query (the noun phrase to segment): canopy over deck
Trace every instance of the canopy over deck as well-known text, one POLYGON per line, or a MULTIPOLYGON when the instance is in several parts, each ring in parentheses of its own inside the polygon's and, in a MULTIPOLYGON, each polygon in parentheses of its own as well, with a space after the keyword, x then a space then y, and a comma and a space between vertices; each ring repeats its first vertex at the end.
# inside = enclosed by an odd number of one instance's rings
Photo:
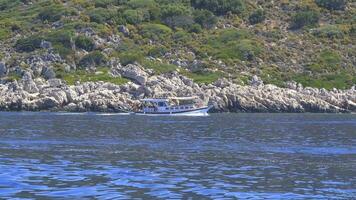
POLYGON ((152 98, 142 99, 139 101, 144 102, 149 102, 153 103, 164 102, 169 102, 169 100, 194 100, 198 98, 197 96, 193 96, 191 97, 175 97, 159 98, 152 98))

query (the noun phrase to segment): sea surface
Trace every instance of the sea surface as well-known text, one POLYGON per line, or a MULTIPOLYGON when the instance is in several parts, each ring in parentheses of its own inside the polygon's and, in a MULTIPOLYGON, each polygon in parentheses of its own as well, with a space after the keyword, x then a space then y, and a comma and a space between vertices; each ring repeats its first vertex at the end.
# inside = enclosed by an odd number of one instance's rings
POLYGON ((59 113, 0 113, 0 199, 356 199, 356 115, 345 114, 213 114, 208 117, 154 117, 87 113, 83 114, 59 113))

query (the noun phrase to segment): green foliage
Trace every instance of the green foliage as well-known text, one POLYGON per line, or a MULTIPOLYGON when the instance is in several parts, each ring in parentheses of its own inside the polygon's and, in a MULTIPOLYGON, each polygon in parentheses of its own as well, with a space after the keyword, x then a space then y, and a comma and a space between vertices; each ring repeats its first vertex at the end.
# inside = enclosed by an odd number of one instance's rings
POLYGON ((145 60, 147 61, 143 61, 143 66, 146 68, 153 69, 156 75, 162 74, 172 72, 177 70, 177 66, 171 64, 158 62, 154 61, 149 61, 145 60))
POLYGON ((225 46, 227 47, 222 48, 218 54, 217 57, 221 59, 232 59, 236 58, 240 60, 252 60, 262 52, 262 50, 260 44, 252 40, 247 39, 243 39, 244 40, 230 42, 225 46))
POLYGON ((149 24, 144 24, 140 26, 141 30, 140 32, 143 37, 148 38, 155 40, 161 40, 165 38, 169 35, 171 34, 172 30, 168 27, 164 25, 160 24, 153 24, 147 23, 149 24))
POLYGON ((71 31, 63 30, 55 30, 57 31, 47 33, 45 36, 46 40, 50 41, 51 42, 55 45, 60 45, 66 48, 71 48, 72 46, 72 38, 74 35, 75 34, 71 31))
POLYGON ((126 65, 130 64, 134 64, 135 62, 139 62, 143 61, 144 57, 144 56, 141 52, 135 51, 128 51, 121 53, 119 56, 121 64, 126 65))
POLYGON ((314 26, 318 24, 319 20, 319 14, 315 11, 299 11, 293 16, 291 22, 291 26, 289 26, 293 29, 299 29, 305 26, 314 26))
POLYGON ((216 36, 210 39, 209 43, 210 51, 216 58, 225 60, 228 59, 251 60, 253 59, 261 53, 262 53, 262 47, 257 41, 250 39, 250 36, 248 32, 244 30, 231 29, 227 29, 222 31, 216 36))
POLYGON ((323 7, 330 10, 344 10, 346 6, 347 2, 347 0, 315 0, 315 2, 318 6, 323 7))
POLYGON ((38 16, 42 21, 47 21, 52 22, 60 20, 61 17, 63 13, 63 10, 57 7, 48 7, 50 8, 46 8, 41 11, 38 16))
POLYGON ((106 65, 107 61, 107 59, 102 53, 98 51, 94 51, 86 55, 80 60, 79 65, 81 68, 85 68, 94 67, 102 66, 106 65))
POLYGON ((1 11, 5 10, 10 9, 19 4, 21 2, 18 0, 0 0, 0 11, 1 11))
POLYGON ((163 56, 167 51, 168 53, 168 49, 164 46, 155 46, 151 48, 150 48, 148 52, 148 55, 154 57, 158 57, 163 56))
POLYGON ((11 36, 11 32, 7 29, 3 28, 0 27, 0 41, 4 39, 6 39, 10 37, 11 36))
POLYGON ((212 83, 216 81, 220 78, 224 76, 223 75, 222 73, 218 71, 216 72, 202 71, 190 72, 186 70, 182 71, 181 73, 184 75, 192 79, 194 82, 202 84, 208 84, 212 83))
POLYGON ((215 26, 217 22, 218 21, 216 16, 211 12, 207 10, 195 10, 194 13, 194 21, 199 24, 203 27, 206 28, 211 28, 215 26))
POLYGON ((116 12, 112 10, 101 8, 96 8, 92 10, 88 13, 91 22, 95 22, 101 24, 106 23, 113 19, 116 15, 116 12))
POLYGON ((249 17, 249 20, 250 24, 255 24, 263 22, 265 19, 265 14, 264 10, 260 9, 255 10, 249 17))
POLYGON ((334 25, 326 25, 324 26, 319 28, 312 31, 313 35, 317 36, 318 37, 324 38, 328 38, 332 39, 339 38, 339 39, 344 37, 344 33, 338 27, 334 25))
POLYGON ((31 36, 17 40, 15 47, 16 51, 21 52, 30 52, 35 50, 41 47, 41 43, 43 39, 43 38, 37 35, 33 35, 31 36))
POLYGON ((79 36, 77 37, 76 37, 75 41, 75 45, 78 47, 87 51, 91 51, 93 50, 95 45, 91 38, 84 36, 79 36))
POLYGON ((308 87, 312 87, 329 89, 329 90, 334 88, 341 89, 347 89, 356 84, 356 77, 349 73, 345 72, 339 72, 341 73, 330 74, 326 74, 318 76, 312 76, 305 74, 300 74, 293 76, 293 80, 302 84, 303 86, 308 87))
POLYGON ((243 0, 191 0, 192 5, 194 8, 201 9, 206 9, 211 11, 218 15, 224 15, 228 13, 229 12, 236 14, 238 14, 242 13, 245 9, 245 4, 243 0))
POLYGON ((127 23, 132 24, 139 24, 150 19, 150 16, 148 12, 144 10, 136 9, 129 9, 124 11, 123 16, 127 23))
POLYGON ((324 69, 331 71, 335 71, 341 68, 340 66, 341 64, 341 59, 340 55, 335 52, 336 51, 327 50, 323 50, 320 54, 318 59, 320 64, 322 65, 324 69))
POLYGON ((128 82, 128 79, 123 78, 119 77, 112 77, 109 72, 108 69, 104 68, 99 68, 97 72, 88 72, 84 70, 76 70, 75 72, 67 73, 61 72, 63 73, 56 73, 60 76, 57 78, 61 78, 65 80, 69 85, 73 85, 78 81, 83 83, 84 82, 95 82, 99 81, 108 82, 118 85, 120 85, 124 84, 128 82))

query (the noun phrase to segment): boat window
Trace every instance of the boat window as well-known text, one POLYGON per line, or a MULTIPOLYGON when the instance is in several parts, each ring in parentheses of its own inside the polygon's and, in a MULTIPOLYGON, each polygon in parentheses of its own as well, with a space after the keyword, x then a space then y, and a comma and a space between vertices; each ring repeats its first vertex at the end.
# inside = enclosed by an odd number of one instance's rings
POLYGON ((161 107, 165 107, 165 103, 163 102, 158 102, 158 106, 161 107))

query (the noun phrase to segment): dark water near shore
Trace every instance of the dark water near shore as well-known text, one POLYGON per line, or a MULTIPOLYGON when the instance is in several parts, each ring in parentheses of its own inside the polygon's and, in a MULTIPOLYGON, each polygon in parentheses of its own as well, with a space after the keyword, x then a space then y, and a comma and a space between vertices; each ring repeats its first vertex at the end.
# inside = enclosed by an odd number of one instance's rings
POLYGON ((254 199, 351 199, 356 196, 356 115, 308 114, 215 114, 209 117, 155 117, 87 114, 79 115, 40 113, 0 113, 0 198, 39 199, 84 199, 94 197, 100 199, 241 199, 249 198, 254 199))

